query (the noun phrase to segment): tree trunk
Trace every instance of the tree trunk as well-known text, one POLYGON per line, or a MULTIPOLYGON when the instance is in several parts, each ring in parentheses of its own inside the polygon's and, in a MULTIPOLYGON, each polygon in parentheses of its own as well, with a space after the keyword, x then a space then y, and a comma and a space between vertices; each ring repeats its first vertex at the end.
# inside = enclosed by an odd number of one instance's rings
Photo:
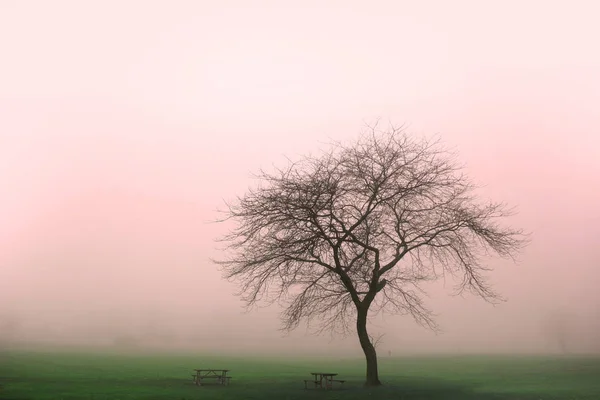
POLYGON ((377 386, 381 385, 378 375, 378 370, 376 349, 370 339, 367 330, 367 320, 368 308, 363 310, 359 309, 357 319, 357 331, 360 343, 366 358, 367 369, 366 370, 366 379, 365 386, 377 386))

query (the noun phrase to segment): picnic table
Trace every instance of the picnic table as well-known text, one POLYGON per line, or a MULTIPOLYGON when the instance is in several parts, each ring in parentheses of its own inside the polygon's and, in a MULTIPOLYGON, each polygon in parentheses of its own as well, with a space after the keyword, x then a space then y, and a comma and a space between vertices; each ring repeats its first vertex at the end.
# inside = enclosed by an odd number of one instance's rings
POLYGON ((305 390, 308 386, 308 383, 313 383, 315 388, 319 388, 332 389, 333 385, 333 382, 340 382, 342 385, 346 380, 338 380, 332 379, 339 374, 335 373, 319 372, 312 372, 309 374, 313 375, 314 380, 304 380, 305 386, 305 390), (322 384, 325 383, 325 386, 322 384))
POLYGON ((192 375, 194 382, 197 386, 202 386, 202 382, 207 379, 211 380, 215 379, 218 384, 227 385, 231 377, 226 374, 231 370, 223 369, 194 369, 195 373, 192 375))

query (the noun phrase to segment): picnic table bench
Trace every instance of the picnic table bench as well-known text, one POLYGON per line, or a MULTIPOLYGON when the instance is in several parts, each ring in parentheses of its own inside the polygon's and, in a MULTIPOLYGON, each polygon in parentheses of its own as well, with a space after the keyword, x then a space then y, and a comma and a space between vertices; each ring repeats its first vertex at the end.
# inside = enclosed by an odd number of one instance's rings
POLYGON ((231 370, 223 369, 194 369, 195 373, 192 375, 194 383, 198 386, 202 386, 204 380, 216 380, 217 383, 223 385, 228 385, 231 378, 231 376, 227 376, 227 373, 231 370))
POLYGON ((338 382, 342 385, 346 380, 340 380, 332 379, 338 375, 337 373, 313 372, 309 373, 315 378, 311 380, 304 380, 305 388, 306 389, 308 388, 308 384, 313 383, 315 388, 319 388, 332 389, 333 387, 333 382, 338 382))

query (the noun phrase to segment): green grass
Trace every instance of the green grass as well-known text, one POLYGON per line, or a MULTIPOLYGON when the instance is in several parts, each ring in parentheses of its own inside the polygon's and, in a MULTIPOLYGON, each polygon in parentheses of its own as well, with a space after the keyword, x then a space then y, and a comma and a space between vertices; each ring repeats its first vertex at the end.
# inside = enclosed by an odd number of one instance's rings
POLYGON ((541 400, 596 400, 600 399, 600 358, 585 357, 573 358, 475 356, 453 357, 380 357, 380 377, 385 386, 372 389, 363 387, 364 363, 362 359, 276 358, 266 359, 186 355, 139 355, 42 352, 14 352, 0 354, 0 400, 52 399, 73 400, 128 400, 133 399, 156 400, 207 399, 397 399, 410 400, 423 399, 467 399, 496 400, 500 399, 541 400), (229 368, 233 377, 230 386, 193 386, 191 379, 192 369, 201 367, 229 368), (330 391, 304 390, 303 379, 311 379, 309 373, 314 370, 329 370, 340 373, 340 379, 347 379, 343 389, 330 391))

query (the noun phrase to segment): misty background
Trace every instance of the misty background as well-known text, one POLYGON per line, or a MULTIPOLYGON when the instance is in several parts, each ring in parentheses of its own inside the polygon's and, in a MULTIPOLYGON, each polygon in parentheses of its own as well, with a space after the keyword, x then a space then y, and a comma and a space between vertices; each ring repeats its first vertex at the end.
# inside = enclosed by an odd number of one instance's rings
POLYGON ((417 326, 409 317, 385 315, 375 318, 369 332, 383 336, 379 354, 498 352, 600 352, 600 151, 600 53, 595 50, 600 31, 596 18, 600 10, 595 1, 372 1, 241 2, 227 1, 99 1, 0 1, 0 343, 4 346, 65 345, 255 353, 362 354, 354 335, 342 340, 310 335, 302 327, 288 336, 278 332, 278 307, 263 308, 244 315, 234 284, 226 282, 208 258, 220 255, 215 240, 232 226, 212 223, 224 201, 243 194, 253 183, 250 173, 323 148, 332 140, 354 140, 364 124, 382 116, 382 123, 407 124, 408 131, 417 135, 439 134, 447 146, 458 151, 470 177, 485 185, 481 197, 507 202, 519 211, 509 222, 533 234, 518 264, 494 259, 490 282, 509 301, 493 306, 473 296, 449 297, 453 282, 431 284, 428 302, 444 332, 439 336, 417 326))

